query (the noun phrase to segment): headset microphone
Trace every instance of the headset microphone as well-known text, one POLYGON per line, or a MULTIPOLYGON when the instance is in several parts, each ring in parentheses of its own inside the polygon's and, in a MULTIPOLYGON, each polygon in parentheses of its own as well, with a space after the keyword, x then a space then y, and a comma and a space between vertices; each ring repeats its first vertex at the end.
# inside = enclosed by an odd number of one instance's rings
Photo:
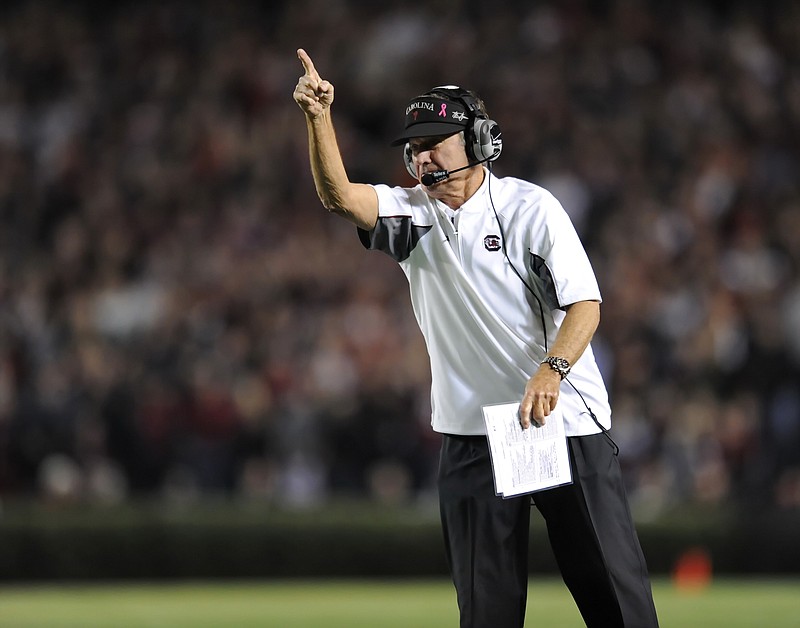
POLYGON ((480 164, 490 160, 492 157, 480 160, 475 163, 449 171, 447 170, 443 170, 435 171, 423 174, 420 180, 424 186, 428 187, 446 180, 451 174, 480 165, 480 164))
POLYGON ((423 174, 420 180, 423 185, 427 186, 431 186, 437 183, 439 183, 447 179, 453 173, 473 167, 478 164, 472 164, 451 171, 445 170, 435 171, 423 174))

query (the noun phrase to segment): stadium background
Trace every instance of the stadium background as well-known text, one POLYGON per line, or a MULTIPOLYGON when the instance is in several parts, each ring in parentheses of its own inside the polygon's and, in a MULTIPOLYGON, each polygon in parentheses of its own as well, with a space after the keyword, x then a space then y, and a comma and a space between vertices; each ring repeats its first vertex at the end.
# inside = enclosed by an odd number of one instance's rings
MULTIPOLYGON (((399 508, 431 515, 438 440, 429 428, 428 360, 409 305, 404 276, 388 258, 362 250, 350 225, 327 214, 317 200, 309 172, 304 121, 290 94, 302 70, 294 50, 303 46, 336 89, 335 122, 352 180, 409 184, 399 151, 388 148, 409 97, 445 82, 478 90, 504 131, 504 152, 494 172, 533 180, 557 194, 572 217, 593 260, 605 301, 595 348, 613 399, 614 428, 637 520, 684 523, 724 512, 728 522, 765 516, 784 529, 800 510, 800 6, 791 2, 588 1, 544 2, 305 1, 265 3, 225 2, 4 2, 0 10, 0 516, 22 535, 64 512, 136 513, 195 507, 216 513, 256 503, 260 514, 341 512, 341 503, 359 503, 352 517, 399 508)), ((15 559, 38 572, 30 552, 15 559)))

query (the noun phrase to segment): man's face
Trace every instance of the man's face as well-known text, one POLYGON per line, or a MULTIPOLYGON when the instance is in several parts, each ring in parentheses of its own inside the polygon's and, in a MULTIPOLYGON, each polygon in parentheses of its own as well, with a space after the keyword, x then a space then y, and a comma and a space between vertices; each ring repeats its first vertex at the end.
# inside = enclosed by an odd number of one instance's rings
MULTIPOLYGON (((464 166, 468 165, 463 136, 459 133, 447 136, 436 136, 420 138, 413 138, 409 140, 414 165, 418 180, 425 173, 443 170, 451 171, 464 166)), ((452 178, 456 178, 463 173, 455 173, 452 178)))

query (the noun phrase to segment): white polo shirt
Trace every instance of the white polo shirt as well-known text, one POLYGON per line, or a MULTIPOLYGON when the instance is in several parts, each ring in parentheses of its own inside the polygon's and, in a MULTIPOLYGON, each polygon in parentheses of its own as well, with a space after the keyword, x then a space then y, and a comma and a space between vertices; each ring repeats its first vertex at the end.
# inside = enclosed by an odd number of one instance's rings
MULTIPOLYGON (((564 306, 580 301, 602 299, 589 259, 565 210, 547 190, 516 178, 497 178, 485 169, 486 176, 477 193, 455 212, 426 194, 421 185, 409 189, 376 184, 380 216, 373 231, 358 230, 365 247, 384 251, 399 263, 409 281, 412 307, 428 348, 432 378, 432 427, 437 432, 462 435, 485 434, 481 405, 521 401, 526 383, 546 357, 545 338, 539 304, 512 269, 502 250, 501 233, 492 206, 492 200, 502 224, 508 257, 542 304, 548 343, 551 347, 564 316, 564 306)), ((590 345, 572 368, 569 380, 585 398, 586 405, 568 382, 562 382, 559 400, 569 437, 601 432, 586 408, 587 403, 605 429, 610 428, 610 410, 605 387, 590 345)))

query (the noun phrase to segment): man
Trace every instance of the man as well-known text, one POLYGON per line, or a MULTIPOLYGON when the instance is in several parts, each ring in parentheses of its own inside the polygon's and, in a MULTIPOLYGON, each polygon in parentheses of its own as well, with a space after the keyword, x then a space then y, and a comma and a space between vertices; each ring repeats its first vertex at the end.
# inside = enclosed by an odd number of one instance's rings
POLYGON ((573 484, 535 493, 531 499, 545 518, 552 548, 565 582, 588 626, 658 626, 649 579, 624 492, 614 445, 607 432, 611 422, 607 395, 589 343, 599 323, 600 294, 589 260, 565 211, 547 191, 523 180, 495 177, 482 164, 495 160, 503 147, 498 125, 488 118, 481 101, 472 93, 450 85, 412 99, 405 111, 405 130, 393 144, 404 145, 407 170, 421 182, 413 189, 350 183, 340 155, 331 118, 334 87, 320 76, 305 50, 296 51, 305 69, 293 95, 306 116, 311 167, 317 191, 324 207, 356 224, 363 245, 392 255, 408 278, 415 314, 432 360, 432 428, 443 435, 438 486, 447 557, 457 593, 462 628, 523 627, 527 592, 530 496, 506 499, 496 496, 481 406, 519 400, 522 429, 544 424, 558 404, 568 437, 573 484))

